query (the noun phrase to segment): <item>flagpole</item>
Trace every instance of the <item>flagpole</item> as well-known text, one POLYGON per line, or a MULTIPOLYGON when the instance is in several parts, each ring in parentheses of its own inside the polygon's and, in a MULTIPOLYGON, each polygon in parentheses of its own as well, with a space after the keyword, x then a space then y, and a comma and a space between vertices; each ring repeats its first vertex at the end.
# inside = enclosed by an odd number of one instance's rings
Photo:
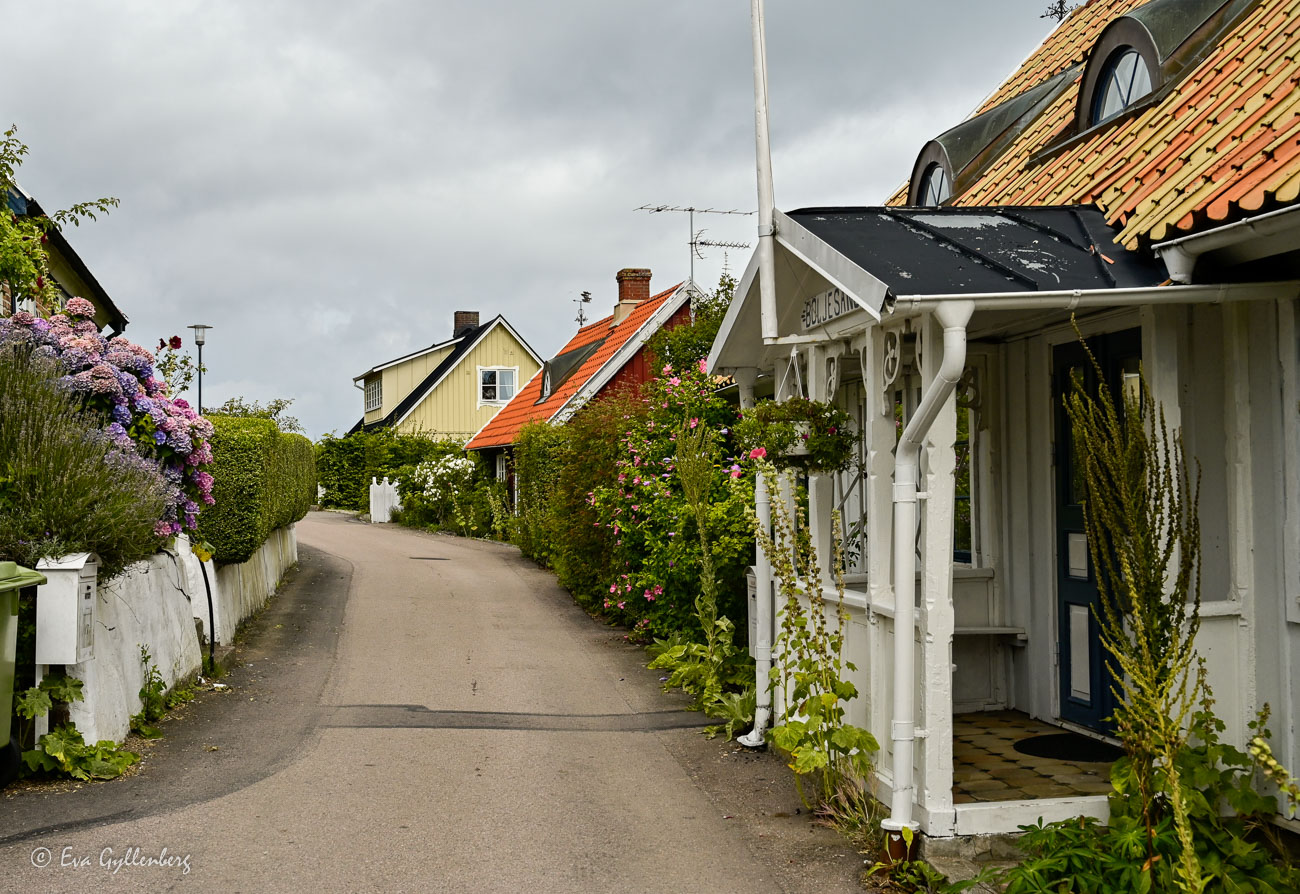
POLYGON ((751 0, 751 16, 753 36, 757 187, 758 197, 758 247, 761 329, 764 340, 778 338, 775 291, 774 247, 774 193, 772 175, 768 113, 766 58, 763 0, 751 0))

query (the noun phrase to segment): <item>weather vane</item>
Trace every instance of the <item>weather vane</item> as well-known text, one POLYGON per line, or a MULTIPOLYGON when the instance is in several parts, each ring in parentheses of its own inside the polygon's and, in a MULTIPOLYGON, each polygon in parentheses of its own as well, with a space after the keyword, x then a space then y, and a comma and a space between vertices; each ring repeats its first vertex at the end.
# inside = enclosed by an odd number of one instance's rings
POLYGON ((578 304, 578 313, 575 319, 580 329, 584 326, 587 320, 587 316, 585 310, 585 306, 591 302, 592 296, 590 291, 582 291, 579 298, 571 299, 578 304))
POLYGON ((694 263, 697 257, 702 260, 705 256, 700 249, 707 247, 719 247, 725 249, 747 249, 751 245, 746 242, 732 242, 709 240, 701 237, 707 231, 703 229, 696 231, 694 224, 694 213, 748 216, 757 213, 752 211, 726 210, 688 206, 652 205, 647 204, 634 209, 654 213, 669 212, 688 213, 689 219, 690 278, 694 282, 694 263))

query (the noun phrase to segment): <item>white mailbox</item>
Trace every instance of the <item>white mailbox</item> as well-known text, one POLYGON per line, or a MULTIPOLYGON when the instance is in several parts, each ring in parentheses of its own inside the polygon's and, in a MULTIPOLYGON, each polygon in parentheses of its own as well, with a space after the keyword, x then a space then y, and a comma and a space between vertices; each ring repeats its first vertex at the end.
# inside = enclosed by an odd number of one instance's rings
POLYGON ((97 613, 97 585, 98 557, 91 553, 76 553, 53 559, 40 561, 37 566, 48 582, 37 589, 37 622, 35 660, 36 665, 70 665, 93 659, 94 630, 97 613))

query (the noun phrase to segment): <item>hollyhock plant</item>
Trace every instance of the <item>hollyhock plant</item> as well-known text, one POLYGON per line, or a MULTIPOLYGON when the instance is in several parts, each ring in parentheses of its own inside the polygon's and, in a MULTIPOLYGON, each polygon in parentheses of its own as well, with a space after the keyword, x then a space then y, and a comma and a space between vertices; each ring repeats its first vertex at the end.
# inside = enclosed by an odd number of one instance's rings
POLYGON ((154 529, 161 538, 196 528, 200 506, 213 504, 213 477, 204 470, 213 461, 209 441, 213 427, 183 400, 170 398, 165 382, 155 373, 153 353, 122 338, 104 338, 93 321, 95 307, 87 300, 75 297, 67 301, 62 312, 45 319, 23 311, 0 321, 0 345, 13 344, 28 346, 38 354, 58 359, 66 374, 59 380, 63 387, 84 399, 86 407, 103 415, 105 435, 120 447, 131 449, 141 460, 157 467, 166 482, 168 492, 164 512, 154 529))

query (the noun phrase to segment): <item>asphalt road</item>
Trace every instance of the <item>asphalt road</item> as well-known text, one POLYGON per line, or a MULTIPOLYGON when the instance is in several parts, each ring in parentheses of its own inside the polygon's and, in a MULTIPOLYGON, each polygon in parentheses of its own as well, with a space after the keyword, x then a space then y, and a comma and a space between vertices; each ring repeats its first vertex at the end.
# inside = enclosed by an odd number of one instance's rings
POLYGON ((26 892, 203 889, 224 892, 328 891, 745 892, 853 890, 858 859, 831 834, 791 815, 789 785, 774 757, 745 755, 723 743, 709 746, 697 730, 703 720, 660 691, 637 651, 580 612, 550 576, 504 545, 361 524, 343 515, 314 513, 299 524, 300 570, 245 633, 226 693, 208 692, 165 725, 166 737, 150 747, 141 773, 111 783, 0 793, 0 890, 26 892))

